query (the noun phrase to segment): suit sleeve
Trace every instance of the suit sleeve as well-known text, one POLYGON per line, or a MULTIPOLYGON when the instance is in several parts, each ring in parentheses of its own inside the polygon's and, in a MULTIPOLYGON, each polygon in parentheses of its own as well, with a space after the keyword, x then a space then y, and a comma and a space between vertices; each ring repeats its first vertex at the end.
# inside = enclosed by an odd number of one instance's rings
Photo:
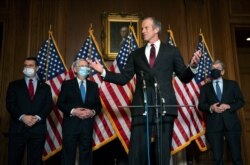
POLYGON ((17 97, 15 87, 13 83, 10 83, 7 90, 6 99, 6 104, 7 110, 10 114, 13 119, 18 120, 19 118, 22 114, 22 112, 18 110, 19 108, 17 104, 17 97))
POLYGON ((175 48, 175 53, 173 54, 174 56, 174 71, 177 76, 183 83, 187 83, 191 81, 194 76, 194 74, 190 68, 186 66, 180 53, 178 48, 175 48))
POLYGON ((96 103, 93 105, 95 106, 94 109, 96 113, 95 115, 96 115, 101 112, 102 105, 101 104, 100 98, 99 89, 96 83, 95 85, 95 89, 94 87, 95 91, 92 91, 96 94, 95 97, 96 103))
POLYGON ((106 77, 105 75, 104 80, 110 82, 120 85, 124 85, 132 79, 135 73, 134 64, 134 58, 132 58, 136 55, 135 54, 133 51, 129 56, 128 62, 127 63, 125 67, 121 72, 122 73, 116 73, 108 71, 106 73, 106 77))
POLYGON ((231 108, 228 110, 233 112, 243 107, 245 103, 244 99, 238 84, 236 83, 238 82, 234 82, 232 90, 233 91, 234 99, 230 102, 229 103, 229 104, 231 108))
POLYGON ((49 115, 53 108, 53 103, 54 105, 52 97, 51 89, 49 85, 45 84, 44 90, 46 90, 46 97, 43 99, 45 99, 44 104, 40 111, 37 115, 40 117, 41 117, 42 120, 45 120, 48 115, 49 115))
POLYGON ((201 86, 199 100, 198 109, 203 112, 210 113, 211 113, 210 110, 210 106, 212 106, 208 104, 208 101, 206 97, 207 97, 206 92, 206 88, 204 85, 202 88, 201 86))
POLYGON ((65 115, 71 116, 70 115, 71 110, 75 107, 72 106, 72 104, 68 103, 67 96, 67 85, 65 80, 62 84, 61 89, 61 90, 58 97, 57 104, 58 107, 64 114, 65 115))

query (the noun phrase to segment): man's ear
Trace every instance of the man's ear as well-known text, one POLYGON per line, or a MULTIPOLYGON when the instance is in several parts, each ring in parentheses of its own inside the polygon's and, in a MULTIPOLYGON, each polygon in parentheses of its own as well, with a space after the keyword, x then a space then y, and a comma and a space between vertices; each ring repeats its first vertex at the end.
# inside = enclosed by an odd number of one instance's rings
POLYGON ((73 67, 73 70, 75 74, 77 74, 77 70, 76 67, 73 67))
POLYGON ((154 29, 155 33, 159 33, 159 28, 157 27, 154 29))
POLYGON ((222 70, 221 73, 222 77, 225 73, 225 70, 222 70))

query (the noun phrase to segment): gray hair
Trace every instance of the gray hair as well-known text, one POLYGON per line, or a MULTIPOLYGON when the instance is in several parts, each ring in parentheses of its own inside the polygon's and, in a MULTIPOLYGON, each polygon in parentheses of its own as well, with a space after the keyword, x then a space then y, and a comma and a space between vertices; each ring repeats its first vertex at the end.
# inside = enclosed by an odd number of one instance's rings
POLYGON ((84 59, 77 59, 77 60, 73 62, 72 66, 73 68, 78 67, 80 61, 83 61, 88 62, 84 59))
POLYGON ((160 29, 159 30, 158 34, 160 34, 162 29, 161 24, 160 20, 159 22, 155 17, 146 17, 142 20, 151 19, 153 23, 153 27, 156 28, 160 29))
POLYGON ((217 60, 213 62, 211 66, 212 69, 212 66, 216 64, 220 64, 222 68, 222 70, 224 70, 226 66, 225 65, 221 60, 217 60))

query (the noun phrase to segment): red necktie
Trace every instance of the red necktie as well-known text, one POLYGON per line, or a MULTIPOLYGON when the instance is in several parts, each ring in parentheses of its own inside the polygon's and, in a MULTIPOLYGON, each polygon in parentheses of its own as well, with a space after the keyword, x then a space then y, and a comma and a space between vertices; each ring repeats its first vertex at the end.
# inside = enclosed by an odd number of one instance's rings
POLYGON ((154 44, 151 44, 150 55, 149 63, 151 67, 151 69, 154 65, 155 60, 156 56, 154 44))
POLYGON ((31 100, 33 100, 34 94, 34 90, 33 81, 34 80, 30 79, 29 80, 28 88, 31 100))

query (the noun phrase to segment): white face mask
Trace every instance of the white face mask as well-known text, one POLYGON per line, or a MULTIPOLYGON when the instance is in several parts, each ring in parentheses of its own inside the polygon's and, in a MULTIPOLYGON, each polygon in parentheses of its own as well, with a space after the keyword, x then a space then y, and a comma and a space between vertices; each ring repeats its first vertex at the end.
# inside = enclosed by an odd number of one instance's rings
POLYGON ((35 74, 35 69, 33 68, 24 67, 24 68, 23 72, 25 76, 29 77, 33 77, 35 74))

